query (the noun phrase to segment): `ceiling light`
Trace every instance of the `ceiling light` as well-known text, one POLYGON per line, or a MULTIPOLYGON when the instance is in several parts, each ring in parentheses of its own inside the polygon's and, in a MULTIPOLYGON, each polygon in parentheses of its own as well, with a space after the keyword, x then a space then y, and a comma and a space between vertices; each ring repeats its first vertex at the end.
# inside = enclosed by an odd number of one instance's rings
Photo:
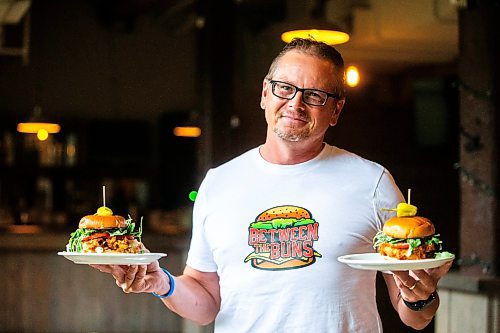
POLYGON ((352 66, 348 66, 346 70, 346 84, 350 87, 355 87, 359 84, 360 80, 360 76, 358 68, 356 66, 350 65, 352 66))
POLYGON ((305 20, 300 23, 293 24, 296 28, 287 31, 281 34, 281 38, 284 42, 288 43, 294 39, 292 38, 311 38, 317 41, 323 42, 330 45, 336 45, 346 43, 350 38, 348 34, 333 24, 325 21, 314 19, 305 20))
POLYGON ((191 126, 178 126, 173 129, 173 133, 175 136, 182 137, 199 137, 201 134, 201 130, 199 127, 191 126))
POLYGON ((326 2, 323 0, 317 0, 311 12, 311 17, 300 21, 295 21, 289 24, 285 32, 281 34, 282 41, 288 43, 294 39, 292 38, 311 38, 317 41, 323 42, 330 45, 336 45, 346 43, 350 38, 348 33, 344 31, 337 25, 325 19, 324 15, 326 2))
POLYGON ((41 107, 35 106, 32 117, 31 115, 27 122, 22 122, 18 123, 17 127, 17 131, 21 133, 36 134, 40 137, 44 137, 44 134, 52 134, 59 133, 61 129, 60 125, 56 123, 50 122, 43 118, 41 112, 41 107))

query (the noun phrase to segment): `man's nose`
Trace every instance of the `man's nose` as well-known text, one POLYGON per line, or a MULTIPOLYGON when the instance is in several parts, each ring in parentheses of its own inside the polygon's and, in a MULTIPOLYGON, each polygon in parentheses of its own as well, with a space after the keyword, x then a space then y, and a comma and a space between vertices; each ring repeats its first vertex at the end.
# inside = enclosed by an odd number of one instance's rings
POLYGON ((291 107, 298 108, 296 107, 304 108, 303 96, 301 91, 297 91, 294 97, 288 101, 288 106, 291 107))

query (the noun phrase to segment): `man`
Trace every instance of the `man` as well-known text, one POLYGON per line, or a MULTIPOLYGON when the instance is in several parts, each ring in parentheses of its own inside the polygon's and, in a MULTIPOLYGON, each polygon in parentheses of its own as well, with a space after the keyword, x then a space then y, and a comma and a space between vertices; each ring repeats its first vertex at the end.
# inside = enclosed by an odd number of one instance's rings
MULTIPOLYGON (((215 332, 382 332, 382 327, 376 305, 375 284, 376 272, 353 269, 336 261, 338 256, 351 253, 373 252, 372 238, 390 216, 383 208, 394 207, 404 199, 387 170, 356 155, 324 143, 325 133, 330 126, 336 125, 345 102, 344 91, 344 64, 341 56, 333 47, 308 39, 296 39, 286 46, 274 61, 263 83, 261 105, 268 125, 265 143, 208 172, 200 188, 193 213, 193 234, 186 267, 182 276, 173 277, 156 262, 146 266, 93 266, 113 275, 118 285, 126 292, 151 292, 160 297, 167 307, 181 316, 203 325, 215 322, 215 332)), ((450 269, 450 263, 437 269, 425 271, 383 273, 392 303, 404 324, 419 329, 425 327, 432 319, 439 305, 435 292, 438 280, 450 269), (412 302, 425 301, 425 307, 416 312, 402 301, 412 302)))

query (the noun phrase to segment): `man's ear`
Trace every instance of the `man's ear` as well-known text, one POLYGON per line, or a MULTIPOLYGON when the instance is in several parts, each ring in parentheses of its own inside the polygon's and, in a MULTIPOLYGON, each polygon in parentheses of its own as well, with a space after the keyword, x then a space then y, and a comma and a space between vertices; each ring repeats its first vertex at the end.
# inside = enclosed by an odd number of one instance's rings
POLYGON ((267 96, 268 91, 267 90, 267 86, 268 82, 265 78, 263 81, 262 93, 261 96, 260 106, 264 111, 265 107, 265 100, 267 96))
POLYGON ((345 104, 345 98, 341 98, 343 99, 338 99, 335 103, 335 109, 333 113, 332 114, 330 121, 330 126, 335 126, 337 123, 340 116, 342 110, 345 104))

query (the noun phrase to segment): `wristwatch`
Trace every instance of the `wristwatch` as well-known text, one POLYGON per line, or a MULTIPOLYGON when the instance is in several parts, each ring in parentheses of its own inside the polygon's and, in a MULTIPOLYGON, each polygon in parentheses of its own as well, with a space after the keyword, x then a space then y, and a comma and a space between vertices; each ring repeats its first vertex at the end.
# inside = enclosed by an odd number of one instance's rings
POLYGON ((406 306, 413 311, 421 311, 434 302, 434 301, 438 296, 437 291, 434 291, 429 297, 428 299, 414 302, 410 302, 405 300, 402 298, 403 301, 406 306))

